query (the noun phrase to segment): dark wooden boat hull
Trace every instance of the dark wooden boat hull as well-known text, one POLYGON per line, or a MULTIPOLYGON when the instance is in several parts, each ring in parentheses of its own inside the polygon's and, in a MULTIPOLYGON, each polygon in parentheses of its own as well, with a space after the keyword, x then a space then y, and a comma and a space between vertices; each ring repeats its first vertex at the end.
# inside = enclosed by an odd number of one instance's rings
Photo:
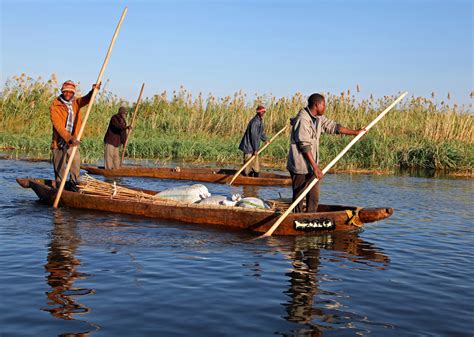
MULTIPOLYGON (((131 167, 126 166, 113 170, 107 170, 103 167, 89 166, 82 166, 81 168, 92 174, 98 175, 120 177, 120 176, 145 177, 165 179, 188 180, 215 183, 229 183, 236 171, 236 170, 229 169, 197 168, 180 168, 179 172, 172 168, 131 167)), ((250 177, 239 175, 236 179, 233 184, 238 185, 258 185, 262 186, 275 185, 291 185, 291 179, 289 176, 270 173, 260 173, 259 177, 250 177)))
MULTIPOLYGON (((165 201, 158 201, 153 203, 133 201, 125 201, 68 191, 64 191, 59 205, 74 208, 120 213, 160 219, 180 221, 189 223, 213 225, 236 229, 253 231, 259 233, 265 233, 282 213, 274 210, 252 209, 238 207, 214 206, 165 201)), ((273 234, 278 235, 311 235, 358 230, 363 223, 373 222, 387 218, 393 213, 393 208, 363 208, 359 210, 355 207, 332 205, 320 205, 317 213, 291 213, 273 234)), ((52 205, 57 192, 50 180, 32 179, 16 179, 22 187, 32 189, 42 201, 52 205)))

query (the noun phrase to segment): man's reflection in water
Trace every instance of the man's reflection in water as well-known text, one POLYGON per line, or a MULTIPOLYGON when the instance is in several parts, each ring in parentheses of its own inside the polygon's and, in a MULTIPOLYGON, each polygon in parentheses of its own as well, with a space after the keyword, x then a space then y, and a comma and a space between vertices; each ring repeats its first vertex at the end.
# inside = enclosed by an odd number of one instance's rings
MULTIPOLYGON (((76 251, 81 241, 77 233, 77 225, 73 214, 69 213, 65 214, 60 209, 54 210, 50 244, 45 269, 48 274, 46 278, 51 290, 47 292, 48 302, 49 308, 42 309, 49 312, 55 317, 66 320, 74 320, 74 314, 86 314, 91 310, 87 307, 75 301, 76 297, 85 295, 95 292, 91 289, 79 288, 74 287, 74 282, 78 279, 85 279, 86 275, 76 271, 81 262, 75 256, 76 251)), ((66 334, 69 336, 87 336, 88 332, 84 333, 66 334)))
POLYGON ((305 328, 295 330, 289 335, 304 336, 322 336, 324 331, 329 328, 315 322, 330 324, 337 321, 351 319, 358 320, 362 317, 355 317, 353 313, 344 312, 344 318, 340 317, 342 305, 335 300, 337 294, 327 292, 319 289, 319 282, 324 275, 320 275, 321 258, 320 260, 321 249, 338 251, 344 253, 330 260, 345 259, 379 269, 383 269, 389 264, 389 258, 372 244, 364 241, 355 234, 344 235, 329 235, 309 237, 295 237, 290 244, 290 250, 286 253, 292 264, 292 270, 286 274, 289 278, 290 287, 285 293, 290 299, 285 305, 287 314, 286 319, 291 322, 305 324, 305 328), (331 298, 318 298, 318 295, 326 295, 331 298))
POLYGON ((309 323, 312 319, 312 314, 314 298, 318 290, 318 284, 317 273, 320 262, 319 259, 319 248, 308 248, 305 250, 292 250, 289 254, 293 268, 290 272, 286 274, 290 279, 290 287, 286 294, 291 297, 291 301, 287 306, 288 320, 293 322, 304 323, 309 323))

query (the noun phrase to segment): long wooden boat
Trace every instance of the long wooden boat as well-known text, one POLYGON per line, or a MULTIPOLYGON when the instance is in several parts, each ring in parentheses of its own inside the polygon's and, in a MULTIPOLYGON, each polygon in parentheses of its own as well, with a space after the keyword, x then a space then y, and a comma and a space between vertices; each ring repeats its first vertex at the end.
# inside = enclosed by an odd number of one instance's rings
MULTIPOLYGON (((123 166, 119 169, 107 170, 104 167, 90 166, 85 165, 80 167, 91 174, 98 175, 119 177, 122 176, 143 177, 147 177, 165 179, 188 180, 215 183, 229 183, 237 170, 230 169, 208 168, 179 168, 181 169, 169 168, 137 167, 123 166)), ((263 186, 274 185, 291 185, 291 180, 290 176, 271 173, 265 173, 261 172, 258 178, 239 175, 233 183, 237 185, 259 185, 263 186)))
MULTIPOLYGON (((290 203, 283 201, 275 201, 273 209, 255 209, 214 205, 204 205, 170 201, 158 199, 154 202, 134 201, 125 201, 106 197, 80 193, 65 190, 61 198, 60 206, 83 209, 103 211, 127 214, 160 219, 180 221, 188 223, 214 225, 234 229, 247 230, 262 233, 266 232, 290 203)), ((393 214, 393 208, 360 208, 348 206, 332 205, 320 205, 317 213, 293 213, 289 215, 276 231, 275 235, 310 235, 352 231, 360 229, 363 224, 384 219, 393 214)), ((18 178, 17 182, 24 188, 31 188, 36 193, 40 200, 52 205, 57 192, 54 182, 48 180, 28 178, 18 178)), ((155 191, 141 190, 146 193, 155 195, 155 191)))

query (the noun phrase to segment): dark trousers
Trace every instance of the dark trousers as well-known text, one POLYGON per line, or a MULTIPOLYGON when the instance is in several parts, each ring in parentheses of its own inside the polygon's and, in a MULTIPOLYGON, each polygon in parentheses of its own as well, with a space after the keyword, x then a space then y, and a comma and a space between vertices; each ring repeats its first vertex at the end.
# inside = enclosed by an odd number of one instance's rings
MULTIPOLYGON (((292 180, 293 198, 293 203, 315 177, 312 173, 304 174, 297 174, 290 172, 292 180)), ((318 182, 309 192, 306 196, 306 213, 312 213, 317 212, 319 202, 320 186, 320 182, 318 182)), ((299 204, 294 208, 294 213, 302 213, 303 209, 304 197, 299 204)))

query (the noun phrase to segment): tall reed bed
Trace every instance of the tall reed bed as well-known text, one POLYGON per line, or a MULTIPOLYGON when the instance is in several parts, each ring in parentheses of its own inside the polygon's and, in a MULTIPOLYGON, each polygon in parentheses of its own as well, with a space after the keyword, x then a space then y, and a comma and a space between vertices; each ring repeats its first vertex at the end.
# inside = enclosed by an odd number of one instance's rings
MULTIPOLYGON (((128 154, 133 158, 185 159, 200 161, 232 162, 241 159, 237 146, 243 131, 259 103, 266 105, 268 111, 265 116, 266 132, 271 135, 283 127, 296 112, 306 104, 306 97, 301 93, 279 98, 269 95, 249 97, 241 91, 231 96, 219 98, 211 94, 194 96, 183 87, 176 91, 160 93, 144 99, 141 105, 136 129, 130 142, 128 154)), ((349 169, 369 169, 422 168, 461 170, 473 170, 474 154, 474 116, 464 108, 441 101, 436 103, 434 98, 410 97, 389 114, 344 158, 338 167, 349 169)), ((35 151, 46 154, 51 133, 51 124, 49 118, 49 105, 58 92, 58 82, 53 74, 49 80, 33 79, 23 74, 7 81, 0 95, 0 145, 35 151)), ((376 117, 382 108, 390 104, 395 96, 359 99, 348 91, 337 95, 325 93, 328 102, 326 116, 352 128, 363 127, 376 117)), ((122 104, 131 108, 134 102, 126 102, 106 90, 106 82, 88 122, 81 152, 88 161, 102 157, 102 138, 111 117, 122 104)), ((267 150, 264 159, 267 163, 284 167, 288 146, 288 132, 267 150)), ((322 159, 327 162, 341 150, 349 139, 340 136, 327 136, 322 139, 322 159)))

